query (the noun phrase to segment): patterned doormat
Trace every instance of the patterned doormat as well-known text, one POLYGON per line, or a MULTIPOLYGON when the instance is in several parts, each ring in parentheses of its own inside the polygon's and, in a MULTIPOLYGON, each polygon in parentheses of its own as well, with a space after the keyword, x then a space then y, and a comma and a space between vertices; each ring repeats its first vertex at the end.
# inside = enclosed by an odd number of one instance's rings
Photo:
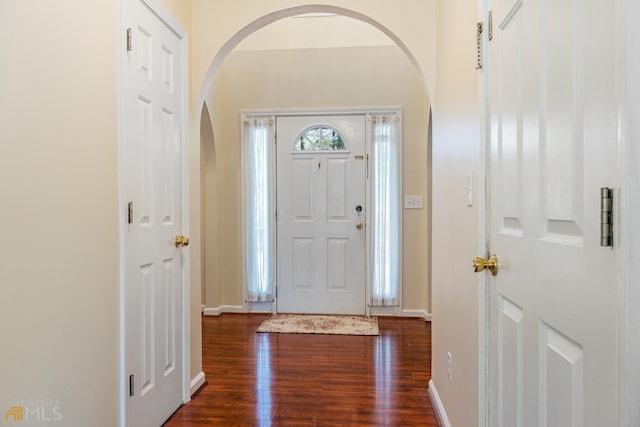
POLYGON ((378 321, 376 317, 354 316, 324 315, 288 314, 272 314, 259 326, 256 332, 275 333, 321 334, 346 335, 379 335, 378 321))

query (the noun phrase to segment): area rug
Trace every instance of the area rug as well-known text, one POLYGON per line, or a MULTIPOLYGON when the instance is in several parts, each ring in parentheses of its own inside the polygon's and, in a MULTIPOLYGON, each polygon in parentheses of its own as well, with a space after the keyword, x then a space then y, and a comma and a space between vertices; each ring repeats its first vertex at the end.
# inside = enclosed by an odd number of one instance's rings
POLYGON ((379 335, 377 317, 353 316, 320 315, 284 314, 272 314, 259 326, 256 332, 271 333, 325 334, 342 335, 379 335))

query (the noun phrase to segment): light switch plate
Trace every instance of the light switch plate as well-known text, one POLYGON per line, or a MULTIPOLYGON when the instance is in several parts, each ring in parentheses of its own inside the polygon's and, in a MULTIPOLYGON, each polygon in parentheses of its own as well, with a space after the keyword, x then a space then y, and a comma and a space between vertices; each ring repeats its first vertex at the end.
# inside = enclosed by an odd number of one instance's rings
POLYGON ((414 195, 409 195, 405 196, 405 209, 422 209, 423 205, 423 198, 422 196, 414 195))

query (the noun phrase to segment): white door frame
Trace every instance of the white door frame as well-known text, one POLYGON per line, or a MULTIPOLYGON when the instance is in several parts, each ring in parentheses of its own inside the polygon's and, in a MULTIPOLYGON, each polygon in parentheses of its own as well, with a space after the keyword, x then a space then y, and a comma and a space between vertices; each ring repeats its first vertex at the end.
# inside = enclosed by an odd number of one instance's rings
MULTIPOLYGON (((640 128, 631 126, 640 111, 640 85, 634 78, 640 70, 640 60, 630 59, 640 46, 640 30, 633 30, 633 12, 640 12, 640 7, 632 0, 617 0, 614 5, 616 12, 619 47, 616 75, 619 79, 618 93, 612 95, 617 99, 620 128, 618 138, 619 149, 617 153, 616 166, 618 171, 615 177, 614 200, 614 284, 618 291, 619 310, 618 341, 619 409, 621 425, 631 426, 639 423, 640 394, 637 390, 640 376, 640 339, 638 335, 640 320, 640 286, 631 286, 640 279, 640 269, 633 261, 639 258, 640 251, 632 246, 633 236, 640 236, 640 223, 629 220, 640 211, 640 198, 628 182, 634 182, 636 191, 640 184, 633 180, 640 154, 640 150, 631 142, 640 138, 640 128)), ((488 168, 487 135, 488 127, 487 102, 488 74, 480 70, 478 74, 479 100, 479 166, 478 187, 484 190, 479 191, 479 230, 478 255, 483 256, 489 248, 488 184, 487 179, 488 168)), ((489 369, 490 365, 489 354, 489 275, 483 274, 478 277, 479 292, 478 335, 479 354, 478 427, 490 427, 489 403, 490 399, 489 369)), ((478 0, 478 22, 483 22, 486 29, 489 9, 488 0, 478 0)), ((482 31, 482 63, 485 65, 489 31, 482 31)))
MULTIPOLYGON (((398 114, 400 122, 400 129, 402 129, 402 107, 395 106, 393 107, 322 109, 306 109, 302 110, 284 109, 252 110, 242 110, 240 116, 241 125, 244 120, 259 117, 307 116, 347 115, 398 114)), ((243 312, 269 312, 276 313, 277 308, 275 295, 273 303, 247 303, 246 253, 243 245, 242 297, 243 301, 243 312)), ((370 264, 371 253, 370 248, 371 236, 368 226, 365 245, 365 292, 366 316, 372 315, 372 308, 369 303, 371 299, 370 264)), ((398 289, 398 307, 382 307, 373 314, 388 314, 401 315, 403 305, 402 296, 403 292, 402 279, 402 267, 398 289)), ((371 151, 371 140, 367 123, 365 133, 365 151, 368 156, 371 151)), ((370 180, 367 176, 365 183, 365 199, 368 207, 371 198, 370 180)), ((242 205, 244 213, 245 200, 244 183, 245 177, 243 172, 241 185, 242 191, 242 205)), ((365 223, 371 223, 370 209, 366 209, 365 223)), ((243 170, 245 166, 243 153, 241 166, 243 170)), ((401 232, 399 245, 402 249, 402 234, 401 232)), ((402 230, 402 215, 400 215, 400 230, 402 230)), ((402 195, 402 181, 398 192, 402 195)), ((241 136, 244 131, 244 126, 241 126, 241 136)), ((244 240, 244 222, 243 218, 243 242, 244 240)), ((399 253, 400 258, 402 261, 402 253, 399 253)), ((402 131, 399 136, 402 138, 402 131)))
MULTIPOLYGON (((129 11, 128 3, 132 0, 118 0, 119 29, 118 38, 118 103, 119 189, 118 193, 119 223, 119 252, 120 270, 119 274, 120 296, 119 334, 120 352, 119 368, 120 380, 119 396, 120 408, 120 426, 127 426, 128 373, 126 371, 125 324, 125 268, 126 262, 125 239, 127 215, 126 213, 124 165, 123 155, 126 140, 125 123, 125 80, 127 59, 127 35, 126 18, 129 11)), ((180 134, 182 139, 181 154, 182 180, 182 229, 184 235, 189 236, 189 164, 188 160, 189 146, 189 135, 188 131, 189 119, 188 35, 184 27, 155 0, 137 0, 144 3, 180 40, 182 56, 176 61, 176 66, 181 67, 181 78, 178 89, 182 94, 180 124, 180 134)), ((183 346, 182 350, 183 364, 182 374, 183 380, 182 393, 184 402, 190 401, 190 283, 189 279, 190 261, 189 249, 185 246, 182 250, 183 273, 182 278, 183 346)))
POLYGON ((640 58, 637 53, 640 46, 640 30, 637 26, 636 18, 640 12, 640 4, 634 0, 616 1, 615 17, 618 23, 618 46, 620 51, 616 52, 618 59, 618 75, 623 75, 618 84, 618 91, 615 95, 619 101, 620 137, 617 164, 616 187, 614 191, 614 224, 614 245, 616 245, 615 266, 616 275, 614 282, 618 289, 621 303, 619 342, 618 351, 620 355, 619 366, 620 386, 619 395, 621 401, 619 407, 621 425, 628 426, 640 425, 640 392, 638 388, 640 380, 640 291, 640 267, 638 263, 640 256, 640 222, 631 220, 640 214, 640 173, 637 168, 640 163, 640 128, 635 124, 640 114, 640 85, 636 77, 640 71, 640 58))

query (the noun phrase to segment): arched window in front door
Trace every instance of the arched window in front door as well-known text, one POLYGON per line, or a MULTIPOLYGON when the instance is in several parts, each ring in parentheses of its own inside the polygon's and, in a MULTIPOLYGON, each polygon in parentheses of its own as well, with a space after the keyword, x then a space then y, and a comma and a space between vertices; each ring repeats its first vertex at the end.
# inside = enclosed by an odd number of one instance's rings
POLYGON ((342 137, 337 130, 328 126, 320 125, 306 129, 296 140, 294 147, 294 152, 327 151, 336 151, 347 152, 348 150, 342 137))

